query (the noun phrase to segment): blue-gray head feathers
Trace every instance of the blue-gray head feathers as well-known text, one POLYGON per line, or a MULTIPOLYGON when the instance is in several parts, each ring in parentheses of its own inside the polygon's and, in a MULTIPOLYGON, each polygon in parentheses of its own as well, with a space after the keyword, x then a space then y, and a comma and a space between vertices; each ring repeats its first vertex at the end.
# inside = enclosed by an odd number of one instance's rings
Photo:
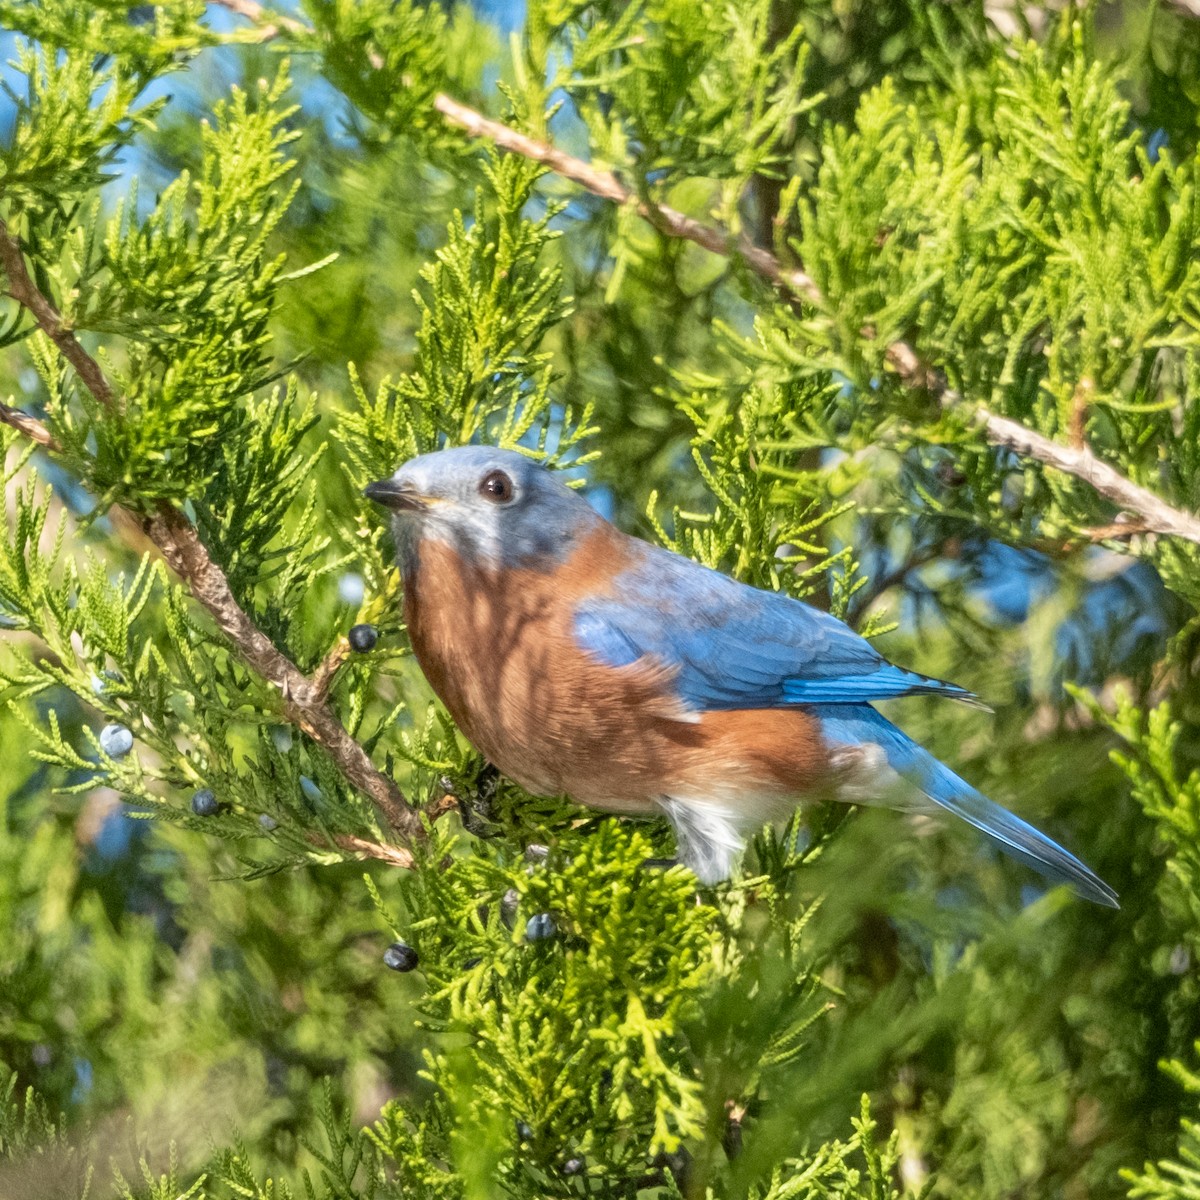
POLYGON ((394 528, 403 568, 424 538, 451 544, 465 559, 490 567, 533 566, 556 562, 569 552, 578 533, 601 520, 584 498, 564 485, 551 471, 517 452, 485 446, 466 446, 420 455, 403 464, 391 479, 368 485, 365 495, 394 511, 394 528))

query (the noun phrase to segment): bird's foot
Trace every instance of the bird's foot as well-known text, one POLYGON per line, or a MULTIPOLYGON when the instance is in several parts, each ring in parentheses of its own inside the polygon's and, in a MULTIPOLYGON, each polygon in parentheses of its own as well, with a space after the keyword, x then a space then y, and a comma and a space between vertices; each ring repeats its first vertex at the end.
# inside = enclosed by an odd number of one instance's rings
POLYGON ((457 787, 448 778, 443 781, 443 786, 455 796, 463 828, 472 836, 488 839, 500 836, 501 828, 495 817, 494 804, 500 781, 500 771, 490 763, 485 763, 470 786, 457 787))

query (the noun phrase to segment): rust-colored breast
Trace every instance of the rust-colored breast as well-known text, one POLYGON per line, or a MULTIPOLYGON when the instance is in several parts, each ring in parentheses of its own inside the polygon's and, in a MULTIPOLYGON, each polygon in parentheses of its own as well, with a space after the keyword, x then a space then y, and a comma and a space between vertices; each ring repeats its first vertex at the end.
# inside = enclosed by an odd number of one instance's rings
POLYGON ((405 587, 405 615, 414 652, 435 692, 473 745, 502 771, 536 794, 566 793, 579 802, 617 811, 649 811, 658 798, 670 795, 734 799, 739 793, 793 797, 820 785, 829 763, 813 718, 802 709, 685 714, 672 694, 670 668, 647 660, 614 670, 580 649, 573 634, 573 610, 582 597, 605 594, 630 556, 628 538, 603 524, 564 561, 545 572, 528 569, 492 570, 464 562, 449 545, 424 540, 405 587))

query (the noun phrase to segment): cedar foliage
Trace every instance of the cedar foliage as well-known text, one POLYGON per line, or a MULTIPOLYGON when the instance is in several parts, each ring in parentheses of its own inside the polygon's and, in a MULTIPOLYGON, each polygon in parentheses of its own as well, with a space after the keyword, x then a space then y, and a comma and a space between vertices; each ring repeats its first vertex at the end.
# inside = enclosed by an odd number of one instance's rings
POLYGON ((1181 4, 1003 5, 803 0, 529 0, 522 13, 398 0, 307 0, 267 31, 214 4, 1 0, 7 69, 0 151, 0 214, 36 285, 100 366, 112 394, 90 388, 23 306, 0 300, 0 387, 54 437, 53 453, 0 424, 5 533, 0 566, 0 1196, 143 1197, 645 1197, 1200 1196, 1197 1127, 1200 791, 1196 677, 1200 549, 1147 531, 1081 480, 988 445, 972 415, 977 404, 1098 457, 1180 510, 1200 509, 1200 194, 1196 151, 1200 25, 1181 4), (414 453, 474 439, 520 447, 562 471, 624 526, 746 580, 832 609, 913 668, 957 680, 994 704, 996 716, 912 699, 896 718, 985 790, 1079 851, 1123 896, 1116 914, 1074 902, 954 828, 934 832, 891 813, 814 809, 758 836, 736 881, 699 893, 685 869, 645 867, 673 850, 663 823, 620 821, 529 796, 491 774, 435 704, 406 646, 387 530, 360 490, 414 453), (183 512, 256 626, 305 673, 334 664, 328 700, 347 729, 424 814, 427 836, 401 870, 388 824, 139 534, 167 504, 183 512), (636 199, 619 207, 442 119, 441 94, 614 172, 636 199), (824 300, 773 292, 744 263, 663 233, 637 215, 637 199, 715 224, 809 273, 824 300), (887 353, 903 338, 952 389, 913 387, 887 353), (416 948, 418 970, 394 976, 379 961, 394 938, 416 948), (351 655, 341 639, 361 621, 380 628, 376 647, 351 655), (100 728, 130 729, 135 749, 116 756, 100 728), (215 793, 216 816, 191 811, 200 789, 215 793), (527 936, 539 913, 553 918, 551 937, 527 936))

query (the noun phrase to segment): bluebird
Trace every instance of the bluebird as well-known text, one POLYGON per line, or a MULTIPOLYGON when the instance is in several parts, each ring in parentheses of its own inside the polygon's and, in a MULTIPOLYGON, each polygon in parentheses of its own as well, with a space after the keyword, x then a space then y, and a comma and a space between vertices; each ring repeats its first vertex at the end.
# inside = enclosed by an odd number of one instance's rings
POLYGON ((810 796, 959 816, 1049 880, 1067 884, 1089 900, 1116 908, 1116 893, 1072 854, 965 782, 876 711, 871 702, 924 694, 979 704, 970 691, 893 665, 840 620, 791 598, 753 588, 672 552, 622 533, 547 469, 513 451, 470 445, 409 459, 390 479, 368 485, 365 495, 390 509, 404 589, 404 614, 413 651, 432 687, 464 734, 488 760, 534 795, 566 795, 585 805, 621 814, 663 814, 675 829, 680 857, 706 885, 729 877, 750 834, 810 796))

